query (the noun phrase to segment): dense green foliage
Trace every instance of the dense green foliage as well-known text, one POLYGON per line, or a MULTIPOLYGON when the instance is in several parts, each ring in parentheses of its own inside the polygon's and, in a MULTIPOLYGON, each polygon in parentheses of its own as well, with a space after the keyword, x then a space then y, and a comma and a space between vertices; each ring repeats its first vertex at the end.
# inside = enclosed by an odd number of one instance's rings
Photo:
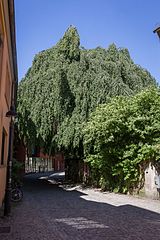
POLYGON ((58 149, 62 149, 74 155, 83 155, 82 130, 90 115, 98 105, 108 102, 110 98, 119 95, 124 95, 126 96, 133 95, 149 85, 155 85, 155 81, 147 71, 134 63, 131 58, 127 49, 119 49, 113 44, 106 49, 99 47, 95 49, 89 50, 80 47, 80 40, 76 28, 71 26, 66 32, 61 40, 53 47, 47 50, 41 52, 35 56, 32 66, 28 71, 24 79, 20 82, 18 90, 18 104, 17 109, 19 116, 19 120, 18 125, 20 134, 24 139, 29 149, 36 144, 43 147, 48 154, 58 149))
POLYGON ((139 185, 143 177, 144 168, 147 163, 152 162, 155 166, 157 161, 160 161, 160 91, 156 89, 152 88, 131 97, 126 98, 122 97, 113 98, 110 103, 99 106, 92 115, 84 130, 84 141, 86 160, 90 164, 94 179, 97 180, 102 187, 124 192, 128 191, 132 192, 136 188, 142 187, 139 185))
POLYGON ((22 175, 24 168, 24 164, 23 164, 15 159, 13 159, 12 164, 12 180, 13 184, 20 184, 22 180, 22 177, 23 173, 22 175))

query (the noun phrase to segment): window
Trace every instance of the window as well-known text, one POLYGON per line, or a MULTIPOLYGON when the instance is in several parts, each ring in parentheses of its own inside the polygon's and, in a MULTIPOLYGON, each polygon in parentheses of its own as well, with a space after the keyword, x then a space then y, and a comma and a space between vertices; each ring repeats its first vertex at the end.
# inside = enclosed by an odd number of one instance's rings
POLYGON ((2 17, 3 16, 2 13, 1 4, 0 7, 0 85, 1 83, 1 76, 2 66, 3 52, 3 48, 4 34, 3 20, 2 17))
POLYGON ((8 106, 8 108, 10 104, 11 92, 11 83, 9 73, 8 68, 7 66, 6 73, 5 88, 5 95, 8 106))
POLYGON ((0 54, 0 59, 2 59, 2 51, 3 45, 4 31, 3 23, 2 14, 2 10, 0 5, 0 52, 1 56, 0 54))
POLYGON ((1 152, 1 165, 5 164, 4 163, 5 151, 6 134, 5 130, 3 127, 2 136, 2 143, 1 147, 2 145, 1 152))
POLYGON ((0 49, 1 49, 3 45, 2 34, 0 31, 0 49))

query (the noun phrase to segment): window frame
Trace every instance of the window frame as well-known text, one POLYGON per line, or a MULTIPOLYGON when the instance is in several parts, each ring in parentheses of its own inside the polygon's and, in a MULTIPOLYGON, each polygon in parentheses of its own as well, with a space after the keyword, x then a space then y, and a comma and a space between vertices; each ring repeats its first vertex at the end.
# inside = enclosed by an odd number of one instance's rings
POLYGON ((5 128, 3 127, 2 131, 2 135, 1 150, 1 155, 0 164, 2 167, 5 163, 5 154, 6 146, 7 134, 5 128))

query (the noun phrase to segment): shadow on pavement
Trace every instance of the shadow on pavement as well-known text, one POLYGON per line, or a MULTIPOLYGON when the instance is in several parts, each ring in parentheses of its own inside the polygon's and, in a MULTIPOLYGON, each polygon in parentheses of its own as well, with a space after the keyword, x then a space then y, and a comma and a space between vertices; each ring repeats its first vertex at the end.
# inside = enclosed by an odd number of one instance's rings
POLYGON ((9 220, 12 227, 12 232, 7 236, 4 234, 0 236, 0 240, 29 239, 54 239, 83 240, 87 239, 98 240, 123 240, 127 239, 132 240, 156 240, 160 239, 160 214, 140 208, 128 204, 126 205, 116 206, 106 203, 98 202, 88 199, 83 198, 88 195, 76 190, 66 190, 60 187, 56 184, 52 184, 45 180, 39 179, 43 176, 35 175, 26 175, 24 182, 24 199, 22 203, 13 208, 13 217, 9 220))

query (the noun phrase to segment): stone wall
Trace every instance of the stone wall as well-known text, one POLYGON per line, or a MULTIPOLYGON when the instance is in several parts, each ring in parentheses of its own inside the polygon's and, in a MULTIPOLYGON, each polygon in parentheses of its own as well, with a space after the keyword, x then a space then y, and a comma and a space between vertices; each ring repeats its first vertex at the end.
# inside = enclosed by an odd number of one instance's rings
POLYGON ((145 194, 146 196, 154 199, 159 199, 160 195, 159 193, 160 189, 160 176, 157 171, 155 167, 156 166, 154 166, 150 163, 145 170, 145 185, 144 183, 145 194))

